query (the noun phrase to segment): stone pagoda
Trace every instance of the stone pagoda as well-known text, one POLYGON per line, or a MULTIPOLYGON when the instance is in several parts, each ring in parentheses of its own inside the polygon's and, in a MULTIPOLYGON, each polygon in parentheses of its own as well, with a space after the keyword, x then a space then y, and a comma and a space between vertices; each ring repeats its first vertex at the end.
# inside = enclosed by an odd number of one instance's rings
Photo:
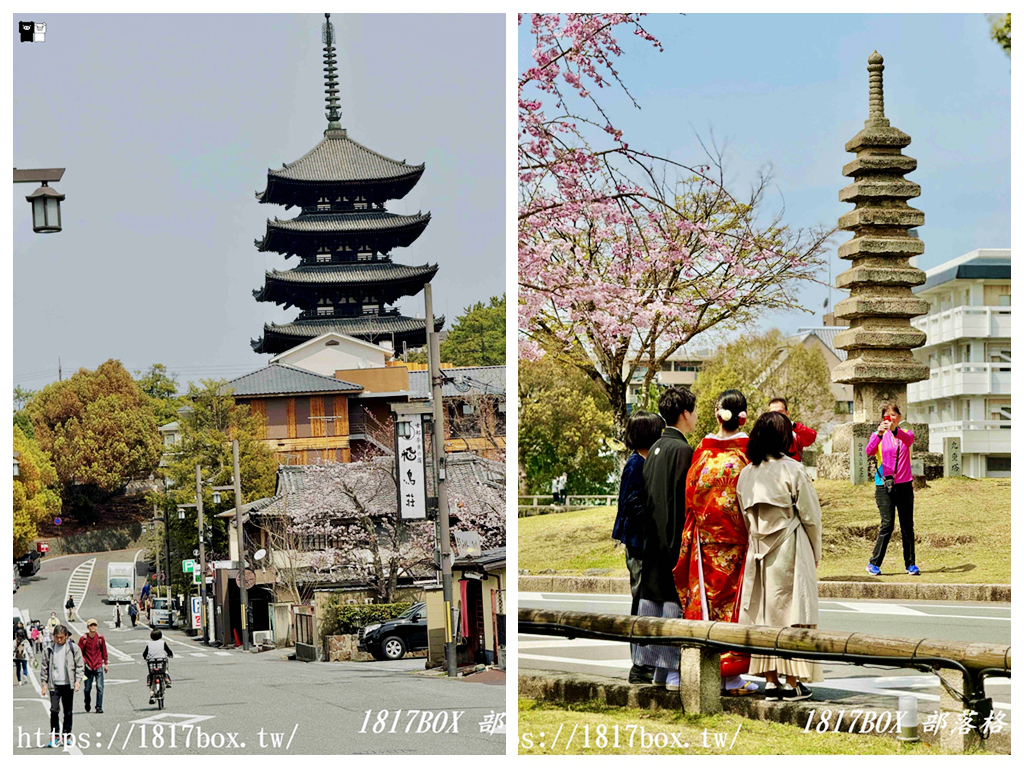
MULTIPOLYGON (((854 409, 853 422, 839 425, 832 435, 832 452, 818 459, 818 469, 822 477, 866 481, 874 471, 874 463, 860 460, 865 444, 881 419, 882 406, 891 402, 898 403, 904 416, 908 413, 907 384, 929 378, 929 366, 915 360, 911 350, 926 343, 926 334, 910 325, 911 318, 927 313, 928 302, 914 295, 912 288, 925 282, 925 273, 910 264, 910 258, 924 253, 924 244, 910 229, 924 225, 924 214, 906 203, 921 194, 919 185, 903 177, 917 167, 916 159, 901 154, 912 138, 891 125, 884 115, 882 56, 875 52, 868 57, 869 87, 869 115, 864 128, 844 147, 856 157, 843 168, 843 174, 855 181, 840 191, 839 200, 856 206, 838 220, 839 228, 853 232, 853 238, 838 248, 839 257, 852 261, 851 267, 837 277, 836 287, 850 291, 850 295, 835 306, 835 316, 850 326, 836 336, 835 345, 847 351, 848 358, 832 371, 833 382, 853 385, 854 409), (851 468, 851 447, 855 463, 851 468)), ((914 433, 913 459, 922 459, 925 477, 942 476, 941 454, 928 454, 929 432, 927 424, 906 424, 914 433)))
MULTIPOLYGON (((391 345, 396 352, 426 345, 426 320, 404 316, 389 306, 403 296, 417 295, 436 273, 438 265, 407 266, 392 262, 390 251, 413 244, 429 223, 430 214, 399 215, 386 211, 384 202, 403 198, 417 183, 426 167, 390 159, 351 139, 340 122, 334 30, 328 15, 322 31, 328 124, 323 140, 301 158, 277 170, 268 169, 266 189, 255 194, 258 202, 301 208, 301 214, 289 220, 268 219, 264 238, 254 241, 259 251, 298 257, 300 264, 292 270, 266 272, 265 287, 253 291, 256 300, 301 309, 293 323, 265 324, 263 337, 252 342, 255 352, 277 354, 331 331, 374 343, 391 345)), ((435 331, 443 328, 444 317, 435 320, 435 331)))

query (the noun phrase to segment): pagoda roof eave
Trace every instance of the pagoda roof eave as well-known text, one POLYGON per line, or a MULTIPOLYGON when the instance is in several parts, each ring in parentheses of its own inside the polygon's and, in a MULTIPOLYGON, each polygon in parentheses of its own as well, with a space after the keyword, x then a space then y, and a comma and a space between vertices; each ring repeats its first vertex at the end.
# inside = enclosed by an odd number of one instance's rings
MULTIPOLYGON (((412 318, 396 315, 376 315, 346 318, 342 317, 302 320, 284 324, 264 324, 264 336, 250 343, 257 353, 278 354, 327 332, 331 331, 372 343, 383 340, 394 341, 395 349, 405 342, 411 347, 423 346, 426 342, 426 321, 421 318, 412 318)), ((435 331, 441 331, 446 319, 442 316, 435 319, 435 331)))

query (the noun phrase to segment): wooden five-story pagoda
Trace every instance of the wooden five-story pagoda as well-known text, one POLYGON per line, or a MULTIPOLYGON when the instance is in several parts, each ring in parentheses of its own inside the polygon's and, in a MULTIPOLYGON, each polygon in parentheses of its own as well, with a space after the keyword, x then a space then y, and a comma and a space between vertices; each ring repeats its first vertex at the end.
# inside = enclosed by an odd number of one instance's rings
MULTIPOLYGON (((386 211, 385 201, 403 198, 417 183, 426 167, 389 159, 350 138, 340 122, 334 30, 327 13, 323 34, 328 127, 321 142, 302 157, 278 170, 268 169, 267 188, 255 195, 260 202, 301 208, 301 213, 291 220, 268 219, 265 237, 254 241, 259 251, 299 257, 300 264, 292 270, 266 272, 265 287, 253 291, 255 299, 303 310, 292 323, 264 325, 264 336, 251 344, 257 353, 277 354, 330 331, 372 342, 391 344, 396 351, 426 345, 426 320, 405 316, 390 306, 403 296, 417 295, 436 273, 438 265, 409 266, 393 263, 390 251, 411 245, 425 230, 431 214, 399 215, 386 211)), ((442 329, 444 317, 435 320, 435 330, 442 329)))

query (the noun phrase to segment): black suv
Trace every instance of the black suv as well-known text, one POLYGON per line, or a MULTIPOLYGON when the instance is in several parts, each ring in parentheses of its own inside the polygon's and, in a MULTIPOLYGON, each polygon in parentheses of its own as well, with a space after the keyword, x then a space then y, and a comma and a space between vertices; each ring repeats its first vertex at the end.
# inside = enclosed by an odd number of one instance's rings
POLYGON ((371 653, 378 660, 399 660, 409 651, 427 650, 427 619, 426 604, 421 602, 415 604, 399 616, 381 623, 370 624, 360 629, 358 635, 358 650, 371 653))

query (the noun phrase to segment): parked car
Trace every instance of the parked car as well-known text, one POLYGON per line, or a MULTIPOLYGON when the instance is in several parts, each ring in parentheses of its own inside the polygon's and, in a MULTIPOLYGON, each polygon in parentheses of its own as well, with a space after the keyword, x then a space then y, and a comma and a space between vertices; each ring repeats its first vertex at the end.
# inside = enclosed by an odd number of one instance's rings
POLYGON ((40 569, 41 565, 40 560, 43 555, 38 552, 29 552, 16 559, 13 563, 18 567, 21 577, 30 577, 35 575, 40 569))
POLYGON ((360 629, 358 635, 358 650, 371 653, 378 660, 399 660, 408 652, 427 650, 427 619, 426 604, 420 601, 396 618, 379 623, 370 624, 360 629))

